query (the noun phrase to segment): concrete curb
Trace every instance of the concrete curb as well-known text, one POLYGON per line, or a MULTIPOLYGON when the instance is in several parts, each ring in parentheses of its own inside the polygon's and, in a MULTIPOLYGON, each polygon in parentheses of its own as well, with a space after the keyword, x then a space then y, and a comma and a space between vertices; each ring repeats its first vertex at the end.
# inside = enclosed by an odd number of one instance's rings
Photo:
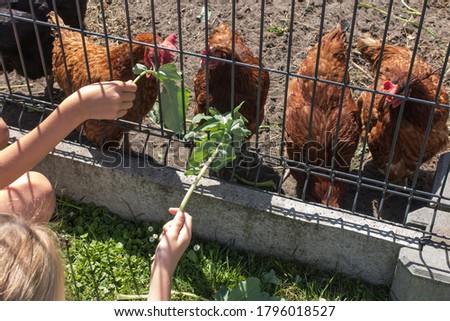
MULTIPOLYGON (((419 227, 428 232, 432 232, 436 234, 429 238, 434 243, 430 242, 420 250, 408 248, 402 248, 399 254, 399 259, 397 264, 391 289, 391 298, 395 300, 450 300, 450 244, 447 238, 439 237, 440 236, 450 236, 450 209, 448 200, 443 200, 440 205, 430 204, 431 208, 422 208, 413 212, 408 215, 407 225, 419 227)), ((440 156, 433 187, 433 194, 449 197, 450 193, 450 178, 448 174, 450 166, 450 153, 445 153, 440 156)), ((437 196, 432 200, 437 201, 437 196)))
POLYGON ((391 298, 395 300, 450 300, 450 269, 449 250, 443 247, 436 247, 428 245, 424 247, 421 251, 409 248, 401 248, 399 257, 391 289, 391 298))
MULTIPOLYGON (((327 270, 336 271, 360 278, 371 283, 391 285, 399 252, 402 247, 418 248, 422 233, 339 211, 332 210, 245 187, 205 178, 189 203, 188 210, 194 217, 194 234, 205 239, 216 240, 222 243, 231 243, 243 250, 249 250, 264 254, 271 254, 281 258, 295 260, 327 270)), ((147 166, 140 168, 137 160, 132 158, 126 167, 106 168, 100 165, 110 160, 97 150, 78 146, 67 143, 61 143, 35 169, 48 177, 55 185, 57 191, 75 198, 105 206, 126 219, 135 219, 153 221, 168 220, 167 207, 178 205, 193 179, 174 169, 147 166)), ((19 138, 23 134, 12 130, 12 136, 19 138)))

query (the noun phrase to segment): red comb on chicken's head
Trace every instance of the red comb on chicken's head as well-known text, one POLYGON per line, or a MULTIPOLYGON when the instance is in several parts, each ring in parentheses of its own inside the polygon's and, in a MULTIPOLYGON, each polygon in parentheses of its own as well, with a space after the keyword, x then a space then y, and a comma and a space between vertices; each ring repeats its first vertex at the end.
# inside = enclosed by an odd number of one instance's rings
MULTIPOLYGON (((171 49, 178 50, 175 44, 176 44, 177 37, 174 33, 165 39, 162 43, 158 45, 159 49, 157 50, 158 62, 159 67, 166 64, 174 61, 175 57, 174 52, 162 49, 160 48, 166 48, 171 49)), ((155 52, 154 48, 147 48, 144 57, 144 62, 148 69, 154 69, 153 63, 155 63, 155 52)))
MULTIPOLYGON (((391 81, 385 81, 383 84, 383 90, 388 93, 393 94, 398 94, 400 89, 400 86, 392 83, 391 81)), ((392 108, 396 108, 402 103, 402 99, 390 96, 387 96, 386 98, 386 102, 391 105, 392 108)))
POLYGON ((177 36, 176 34, 172 34, 166 38, 159 46, 158 53, 158 59, 159 65, 160 67, 166 64, 170 63, 175 60, 175 53, 171 51, 167 50, 161 49, 161 47, 171 49, 178 50, 177 46, 174 45, 177 43, 177 36))
MULTIPOLYGON (((173 62, 175 58, 175 53, 171 51, 162 49, 158 49, 158 53, 159 63, 160 66, 173 62)), ((177 50, 179 49, 176 46, 177 36, 174 34, 172 34, 166 38, 160 46, 165 48, 177 50)))

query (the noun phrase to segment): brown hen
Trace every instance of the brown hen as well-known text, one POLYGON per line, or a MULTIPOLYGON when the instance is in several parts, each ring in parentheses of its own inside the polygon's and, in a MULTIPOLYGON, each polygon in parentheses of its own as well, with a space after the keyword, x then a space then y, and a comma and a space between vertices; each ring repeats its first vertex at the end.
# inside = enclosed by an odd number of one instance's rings
MULTIPOLYGON (((389 179, 397 182, 406 179, 415 171, 426 130, 432 111, 432 105, 406 100, 392 162, 389 173, 389 179)), ((376 94, 370 119, 370 125, 368 137, 368 145, 373 158, 374 165, 379 169, 381 173, 386 174, 388 162, 401 105, 405 99, 380 94, 376 94)), ((404 47, 385 44, 378 83, 378 90, 392 94, 403 95, 411 62, 412 52, 404 47)), ((416 55, 409 85, 408 96, 431 102, 435 101, 439 78, 430 65, 416 55)), ((431 131, 428 137, 422 163, 427 161, 448 145, 448 134, 447 123, 449 112, 447 108, 441 107, 436 107, 432 123, 431 131)), ((369 38, 360 38, 357 42, 357 47, 365 59, 369 61, 375 74, 379 63, 381 45, 379 41, 369 38)), ((363 92, 358 100, 358 105, 362 111, 362 119, 364 132, 368 122, 372 97, 372 92, 363 92)), ((438 96, 438 103, 449 105, 449 98, 442 86, 438 96)), ((369 88, 373 90, 373 83, 369 88)))
MULTIPOLYGON (((260 100, 258 105, 259 58, 253 54, 239 34, 235 32, 235 44, 234 57, 236 62, 255 66, 256 68, 245 66, 235 65, 234 86, 234 99, 231 103, 232 69, 232 30, 230 26, 225 23, 221 23, 212 31, 208 39, 208 54, 212 57, 229 60, 230 62, 209 59, 207 71, 205 59, 202 59, 201 66, 196 75, 194 84, 194 88, 196 99, 195 114, 201 113, 205 113, 207 105, 206 74, 208 71, 209 93, 209 106, 216 108, 219 112, 223 113, 231 111, 231 108, 245 102, 239 111, 248 121, 247 128, 254 134, 264 118, 264 109, 270 84, 269 73, 266 71, 261 71, 261 81, 260 100)), ((206 49, 201 53, 206 55, 206 49)))
MULTIPOLYGON (((110 80, 118 80, 127 81, 133 79, 132 66, 137 63, 145 64, 148 69, 153 69, 155 62, 155 51, 152 47, 133 43, 130 55, 130 44, 126 43, 109 47, 109 52, 112 74, 110 74, 107 51, 105 46, 99 45, 87 37, 84 37, 86 52, 86 57, 80 33, 61 28, 61 39, 58 32, 55 33, 56 37, 53 49, 53 73, 61 89, 68 95, 82 87, 91 83, 110 80), (87 62, 89 67, 89 75, 87 68, 87 62)), ((156 79, 151 76, 141 78, 137 85, 136 98, 132 107, 121 119, 132 122, 141 122, 153 106, 157 98, 158 86, 156 79)), ((86 122, 82 133, 99 148, 106 144, 117 146, 122 138, 124 130, 135 126, 129 124, 118 124, 112 121, 101 121, 92 120, 86 122)), ((165 50, 158 50, 158 55, 159 66, 172 62, 174 57, 173 53, 165 50)), ((157 37, 156 42, 158 46, 175 49, 176 35, 171 35, 163 42, 161 38, 157 37)), ((142 33, 133 38, 133 41, 154 45, 154 39, 152 33, 142 33)), ((54 15, 50 18, 54 21, 54 15)), ((61 19, 58 20, 61 26, 61 19)))
MULTIPOLYGON (((360 114, 350 90, 341 86, 327 83, 299 78, 295 78, 289 83, 286 119, 286 132, 287 152, 289 159, 315 166, 329 168, 333 167, 336 171, 348 172, 351 160, 356 150, 361 132, 360 114), (315 99, 312 98, 314 85, 316 86, 315 99), (336 141, 337 126, 339 126, 338 136, 336 141), (311 124, 310 122, 311 111, 313 115, 311 124), (311 134, 308 140, 308 130, 311 134), (338 125, 339 112, 340 120, 338 125), (335 155, 333 160, 333 150, 335 155)), ((348 83, 348 76, 344 80, 347 55, 347 46, 344 32, 342 26, 338 25, 322 38, 317 77, 322 80, 348 83)), ((306 192, 317 201, 335 207, 339 207, 342 199, 347 190, 347 186, 343 181, 335 180, 331 186, 330 173, 316 168, 315 170, 321 172, 327 177, 311 174, 307 183, 306 192)), ((314 77, 315 73, 318 48, 318 44, 307 53, 306 58, 298 70, 299 75, 314 77)), ((305 171, 295 170, 290 171, 298 183, 298 187, 304 187, 306 175, 305 171)), ((297 167, 305 169, 305 165, 301 164, 297 167)))

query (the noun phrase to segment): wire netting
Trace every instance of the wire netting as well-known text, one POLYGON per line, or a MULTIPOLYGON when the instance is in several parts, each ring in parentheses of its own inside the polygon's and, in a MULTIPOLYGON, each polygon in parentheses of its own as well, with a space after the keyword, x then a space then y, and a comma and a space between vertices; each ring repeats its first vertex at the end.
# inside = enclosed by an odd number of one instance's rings
MULTIPOLYGON (((236 101, 256 97, 254 115, 257 130, 246 143, 235 161, 219 174, 210 173, 220 179, 324 206, 335 207, 330 201, 343 185, 347 186, 339 201, 340 210, 416 229, 445 238, 433 218, 428 227, 411 224, 411 213, 427 208, 433 217, 448 207, 449 196, 444 193, 448 167, 443 161, 437 172, 440 156, 448 150, 442 143, 430 157, 428 150, 435 142, 435 116, 439 110, 448 116, 448 93, 450 44, 446 22, 450 17, 447 1, 297 1, 156 1, 66 1, 70 14, 61 5, 61 1, 46 1, 62 17, 72 17, 72 25, 54 24, 39 16, 40 5, 25 1, 30 15, 20 15, 15 9, 21 1, 1 1, 0 22, 10 31, 2 34, 1 66, 4 73, 0 80, 0 99, 2 103, 2 116, 10 126, 28 131, 44 120, 67 95, 52 78, 52 63, 47 61, 53 45, 61 48, 65 73, 87 73, 88 82, 96 81, 100 72, 113 79, 117 68, 114 47, 128 43, 124 50, 131 54, 135 43, 154 49, 160 47, 156 42, 144 44, 132 39, 138 34, 146 32, 163 39, 173 33, 177 35, 177 49, 169 49, 176 55, 175 63, 182 76, 180 86, 192 91, 183 114, 183 131, 177 133, 161 125, 167 116, 161 97, 162 86, 157 85, 158 98, 146 116, 137 107, 134 119, 120 119, 114 122, 90 121, 90 123, 108 124, 98 138, 101 144, 108 143, 106 129, 112 126, 123 130, 116 152, 103 148, 114 159, 104 166, 122 166, 128 157, 140 157, 144 166, 170 166, 184 170, 193 145, 183 140, 183 135, 188 131, 199 93, 194 90, 198 70, 206 67, 204 92, 207 109, 214 94, 230 102, 229 111, 236 107, 236 101), (307 125, 299 121, 294 132, 304 136, 307 156, 300 159, 290 159, 286 151, 289 144, 287 123, 293 115, 288 111, 293 89, 289 86, 295 79, 312 85, 307 92, 312 103, 306 105, 303 120, 308 117, 307 125), (366 92, 369 117, 361 120, 365 131, 361 133, 350 164, 339 165, 340 135, 346 130, 348 102, 345 93, 351 91, 354 103, 366 92), (393 63, 389 66, 374 64, 373 71, 357 46, 358 39, 367 35, 380 41, 379 60, 390 59, 385 50, 388 45, 404 46, 410 50, 411 56, 401 70, 393 63), (341 51, 343 71, 338 81, 323 75, 321 63, 330 48, 322 46, 326 35, 339 23, 345 28, 346 48, 341 51), (73 70, 66 57, 71 51, 60 32, 65 29, 79 34, 80 57, 84 57, 86 70, 73 70), (221 21, 232 27, 229 56, 216 56, 211 44, 216 45, 213 31, 221 21), (402 99, 400 105, 389 113, 396 115, 385 122, 377 110, 378 96, 402 99), (384 84, 386 69, 405 80, 400 91, 386 95, 384 84), (406 165, 397 158, 408 157, 409 149, 416 164, 406 177, 393 180, 393 172, 406 165), (315 140, 313 131, 328 122, 335 124, 329 133, 329 147, 315 140), (101 46, 107 63, 100 65, 87 59, 91 46, 101 46), (379 147, 370 145, 378 123, 390 136, 379 147), (257 89, 254 93, 242 91, 243 70, 252 74, 257 89), (218 91, 213 69, 218 65, 228 67, 223 77, 229 82, 218 91), (314 117, 321 109, 320 100, 325 97, 337 112, 320 118, 314 117), (326 197, 317 200, 312 191, 319 178, 326 180, 326 197), (431 96, 420 96, 417 81, 423 83, 433 74, 431 96), (414 67, 423 59, 433 71, 418 80, 414 67), (237 35, 241 36, 257 60, 248 63, 237 35), (320 164, 308 155, 322 149, 329 154, 327 162, 320 164), (373 150, 381 150, 386 159, 382 169, 373 159, 373 150), (405 118, 409 121, 415 134, 405 139, 405 118), (319 49, 311 61, 305 63, 308 53, 317 43, 319 49), (264 96, 264 73, 271 77, 266 100, 264 96), (311 74, 299 74, 299 66, 310 64, 311 74), (329 98, 329 92, 321 88, 339 88, 337 97, 329 98), (10 58, 12 50, 6 48, 9 42, 15 43, 14 59, 10 58), (395 151, 401 148, 404 154, 399 156, 395 151), (31 73, 35 69, 41 70, 37 76, 31 73), (304 177, 299 183, 294 177, 304 177)), ((97 144, 86 138, 86 123, 66 138, 72 143, 97 148, 97 144)), ((120 66, 131 71, 137 58, 130 54, 130 65, 120 66)), ((136 107, 144 99, 138 95, 136 107)))

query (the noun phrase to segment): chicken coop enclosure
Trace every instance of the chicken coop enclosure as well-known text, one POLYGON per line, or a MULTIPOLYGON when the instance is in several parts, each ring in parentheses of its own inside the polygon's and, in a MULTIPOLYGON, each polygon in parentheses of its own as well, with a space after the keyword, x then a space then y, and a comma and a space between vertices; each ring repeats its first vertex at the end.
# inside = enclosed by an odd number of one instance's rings
POLYGON ((247 126, 252 133, 234 161, 218 173, 210 173, 213 177, 282 197, 298 200, 417 231, 448 242, 450 236, 435 218, 428 227, 414 223, 409 214, 426 209, 435 217, 439 211, 446 210, 450 195, 445 193, 448 167, 443 156, 448 151, 449 75, 450 38, 448 1, 328 1, 324 0, 218 1, 99 0, 47 1, 0 1, 1 59, 0 98, 2 102, 2 117, 10 127, 28 131, 44 120, 66 96, 88 83, 113 79, 134 80, 133 67, 139 63, 154 71, 174 63, 181 76, 170 83, 180 89, 177 100, 170 100, 169 85, 153 76, 140 79, 133 109, 121 119, 113 121, 88 121, 66 138, 69 143, 100 149, 107 157, 104 167, 124 167, 130 157, 138 159, 141 168, 167 166, 185 170, 194 144, 182 139, 188 131, 193 117, 214 107, 225 114, 244 101, 241 112, 248 121, 247 126), (58 15, 47 16, 53 10, 58 15))

